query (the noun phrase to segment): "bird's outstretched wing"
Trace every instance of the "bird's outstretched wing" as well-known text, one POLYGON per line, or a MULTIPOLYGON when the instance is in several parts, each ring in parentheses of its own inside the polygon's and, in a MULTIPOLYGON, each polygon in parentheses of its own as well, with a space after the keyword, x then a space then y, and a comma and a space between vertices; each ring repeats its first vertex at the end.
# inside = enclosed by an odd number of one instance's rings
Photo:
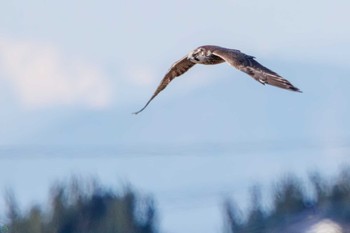
POLYGON ((213 54, 222 58, 231 65, 240 70, 246 73, 262 84, 269 84, 281 88, 293 91, 302 92, 298 88, 294 86, 287 80, 282 77, 276 73, 265 67, 256 61, 253 56, 246 55, 238 50, 220 48, 213 51, 213 54))
POLYGON ((143 108, 133 114, 137 114, 143 111, 148 105, 161 91, 165 89, 168 84, 175 78, 183 74, 187 71, 193 66, 196 64, 192 62, 191 62, 186 56, 181 59, 173 64, 166 75, 164 77, 161 82, 152 96, 143 108))

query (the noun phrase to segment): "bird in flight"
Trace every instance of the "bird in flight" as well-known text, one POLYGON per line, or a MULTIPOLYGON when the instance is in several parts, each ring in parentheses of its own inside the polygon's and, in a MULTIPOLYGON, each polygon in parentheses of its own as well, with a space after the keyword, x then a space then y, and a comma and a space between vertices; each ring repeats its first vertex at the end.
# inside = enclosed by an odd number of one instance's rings
POLYGON ((244 72, 259 82, 264 85, 267 84, 292 91, 301 92, 298 88, 294 86, 287 80, 259 63, 254 59, 255 57, 245 54, 238 50, 211 45, 204 45, 206 46, 201 46, 189 53, 189 54, 173 64, 162 80, 152 96, 142 109, 134 113, 135 114, 142 112, 157 95, 166 88, 169 83, 175 78, 183 74, 196 64, 213 65, 226 62, 239 70, 244 72))

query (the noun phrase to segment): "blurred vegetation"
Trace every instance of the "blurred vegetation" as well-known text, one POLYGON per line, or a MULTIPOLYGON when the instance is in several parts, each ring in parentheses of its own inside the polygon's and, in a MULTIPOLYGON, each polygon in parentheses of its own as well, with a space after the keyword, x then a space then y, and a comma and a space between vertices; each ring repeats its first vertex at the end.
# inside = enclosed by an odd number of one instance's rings
POLYGON ((224 205, 225 215, 225 231, 228 233, 260 233, 283 232, 289 224, 301 222, 311 216, 316 216, 320 218, 326 218, 331 219, 339 223, 348 225, 350 221, 350 168, 345 168, 334 178, 330 179, 326 179, 316 172, 309 174, 308 186, 295 176, 289 175, 282 179, 273 186, 271 206, 267 207, 262 206, 261 190, 258 186, 254 186, 251 190, 250 195, 251 199, 249 208, 243 214, 233 200, 227 200, 224 205))
POLYGON ((7 223, 0 228, 0 232, 13 233, 127 233, 152 233, 157 232, 154 201, 150 198, 146 197, 142 197, 134 192, 130 188, 126 188, 121 194, 103 187, 96 180, 85 180, 81 178, 73 177, 69 182, 57 183, 51 188, 48 206, 44 207, 37 205, 31 206, 29 210, 24 212, 19 209, 13 192, 7 192, 5 196, 7 207, 7 223))
MULTIPOLYGON (((153 233, 158 232, 154 202, 152 198, 139 195, 130 188, 126 188, 120 193, 103 187, 96 180, 73 177, 68 182, 58 182, 51 187, 48 201, 46 205, 32 205, 28 210, 24 211, 19 208, 14 194, 9 190, 5 195, 7 209, 6 213, 7 221, 0 224, 0 233, 153 233)), ((267 206, 263 205, 261 188, 257 185, 250 188, 250 199, 248 209, 242 212, 233 200, 226 200, 224 205, 225 229, 226 233, 261 233, 284 232, 289 224, 301 222, 311 216, 331 219, 339 223, 349 224, 350 220, 350 168, 344 168, 338 175, 330 179, 326 179, 316 172, 310 174, 307 183, 292 175, 287 175, 273 185, 271 200, 271 204, 267 206)))

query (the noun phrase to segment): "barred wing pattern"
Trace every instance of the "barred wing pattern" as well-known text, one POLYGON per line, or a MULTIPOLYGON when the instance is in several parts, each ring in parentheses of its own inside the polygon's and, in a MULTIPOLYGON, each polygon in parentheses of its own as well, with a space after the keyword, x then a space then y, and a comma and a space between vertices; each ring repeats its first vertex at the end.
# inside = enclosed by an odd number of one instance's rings
POLYGON ((220 47, 213 45, 205 45, 199 47, 191 52, 180 60, 173 64, 168 72, 165 76, 152 96, 142 109, 133 114, 137 114, 144 110, 153 99, 175 78, 183 74, 196 64, 211 65, 219 64, 223 62, 226 62, 239 70, 244 72, 262 84, 267 84, 288 90, 298 92, 302 92, 288 81, 273 71, 265 67, 256 61, 254 57, 243 53, 238 50, 220 47))
POLYGON ((133 114, 137 114, 143 111, 156 96, 167 87, 168 84, 175 78, 183 74, 187 71, 193 66, 196 64, 187 59, 187 56, 186 56, 181 59, 173 64, 168 72, 162 80, 161 82, 152 96, 143 108, 133 114))
POLYGON ((238 50, 227 49, 223 48, 216 48, 213 52, 213 54, 223 59, 231 65, 236 68, 246 73, 252 77, 257 81, 265 85, 266 84, 272 85, 281 88, 293 91, 302 92, 294 86, 287 80, 282 77, 276 73, 265 67, 256 61, 253 56, 246 55, 238 50))

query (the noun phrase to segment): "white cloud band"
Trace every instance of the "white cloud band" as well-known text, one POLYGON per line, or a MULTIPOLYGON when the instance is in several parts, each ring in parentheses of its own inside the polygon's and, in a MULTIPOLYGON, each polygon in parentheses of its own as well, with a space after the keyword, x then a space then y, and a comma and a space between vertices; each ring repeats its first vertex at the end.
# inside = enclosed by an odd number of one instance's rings
POLYGON ((0 65, 2 72, 0 79, 4 79, 9 83, 22 105, 29 108, 39 108, 59 105, 72 106, 82 106, 92 108, 103 108, 108 106, 111 102, 111 89, 108 80, 101 70, 97 67, 79 59, 66 58, 58 49, 52 46, 35 42, 21 41, 11 40, 0 38, 0 65))

